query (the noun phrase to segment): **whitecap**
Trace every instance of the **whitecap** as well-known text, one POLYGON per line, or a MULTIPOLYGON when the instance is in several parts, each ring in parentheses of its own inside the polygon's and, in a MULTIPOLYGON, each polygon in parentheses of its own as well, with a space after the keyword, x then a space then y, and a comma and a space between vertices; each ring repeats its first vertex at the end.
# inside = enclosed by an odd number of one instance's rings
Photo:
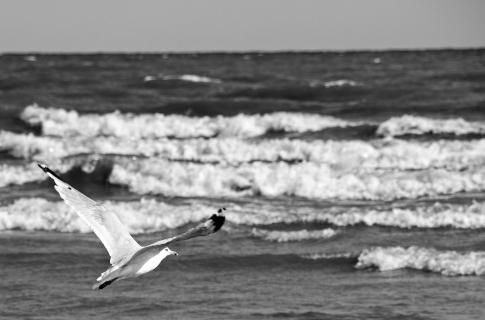
MULTIPOLYGON (((256 162, 237 165, 205 163, 179 162, 150 158, 146 159, 114 158, 114 163, 108 179, 110 183, 126 186, 130 191, 140 194, 158 194, 168 196, 193 197, 239 197, 260 195, 269 198, 288 196, 294 196, 311 199, 376 200, 389 200, 449 194, 460 192, 476 192, 485 189, 485 172, 480 166, 463 171, 451 171, 443 169, 434 169, 410 171, 387 171, 363 170, 343 171, 335 170, 330 164, 306 162, 295 164, 280 162, 272 163, 256 162)), ((0 186, 46 180, 44 174, 32 163, 23 165, 0 164, 0 186)), ((95 156, 85 158, 71 158, 65 161, 53 161, 48 164, 57 172, 65 172, 74 167, 92 168, 85 172, 93 171, 99 158, 95 156)))
MULTIPOLYGON (((101 203, 106 209, 114 212, 131 233, 141 233, 159 231, 177 228, 192 222, 196 222, 208 217, 214 212, 215 208, 200 204, 180 205, 171 205, 151 199, 142 199, 138 201, 125 202, 113 201, 105 201, 101 203)), ((30 198, 28 199, 20 199, 11 204, 0 207, 0 230, 8 230, 17 229, 30 231, 35 230, 88 233, 92 230, 79 216, 62 201, 54 202, 39 198, 30 198)))
MULTIPOLYGON (((428 208, 419 209, 416 213, 411 213, 412 209, 401 216, 395 216, 400 213, 383 210, 377 219, 374 212, 368 213, 365 208, 356 208, 349 209, 354 212, 354 217, 350 217, 345 213, 349 211, 348 207, 335 207, 320 210, 308 207, 295 207, 290 210, 283 204, 255 203, 242 204, 232 203, 226 200, 224 205, 229 209, 226 215, 227 221, 234 225, 258 226, 251 229, 253 235, 267 240, 279 242, 300 241, 315 239, 327 239, 336 235, 338 231, 333 228, 327 228, 319 230, 308 230, 280 231, 263 229, 259 226, 281 223, 289 224, 302 222, 306 223, 325 222, 342 227, 348 227, 360 222, 370 225, 378 224, 382 225, 402 228, 415 227, 430 228, 446 226, 472 229, 485 227, 483 216, 484 208, 484 203, 475 203, 471 205, 435 205, 428 208), (428 218, 420 212, 432 212, 428 218)), ((197 221, 210 215, 216 209, 211 201, 198 200, 176 204, 170 204, 152 199, 142 198, 136 201, 104 201, 100 202, 109 210, 113 210, 128 227, 131 232, 140 233, 177 228, 189 223, 197 221)), ((10 230, 14 229, 29 230, 39 230, 69 232, 90 232, 89 227, 66 205, 61 201, 54 202, 39 198, 19 199, 10 204, 0 207, 0 230, 10 230)))
POLYGON ((333 87, 353 86, 356 86, 361 85, 357 82, 352 80, 344 79, 338 79, 340 80, 335 80, 324 82, 323 85, 328 88, 333 87))
POLYGON ((405 115, 403 116, 391 118, 380 124, 377 130, 377 134, 383 136, 399 136, 409 134, 417 135, 428 134, 453 134, 458 136, 468 134, 485 134, 485 122, 475 122, 467 121, 461 118, 441 119, 436 119, 417 116, 405 115))
POLYGON ((303 258, 313 260, 321 260, 340 259, 347 259, 354 258, 358 255, 352 253, 346 252, 342 252, 344 253, 315 253, 302 255, 303 258))
POLYGON ((304 141, 291 139, 278 139, 250 141, 234 138, 203 139, 199 138, 178 140, 162 138, 158 139, 126 139, 118 137, 90 137, 78 136, 65 138, 49 136, 36 136, 32 134, 22 134, 0 131, 0 150, 6 150, 16 157, 46 161, 85 153, 100 154, 137 155, 179 161, 188 161, 212 163, 218 162, 236 165, 247 162, 261 161, 268 162, 311 162, 328 164, 335 172, 348 172, 354 170, 412 170, 432 168, 445 168, 449 170, 460 170, 485 165, 485 139, 468 141, 450 141, 446 140, 427 142, 394 140, 388 141, 304 141))
POLYGON ((51 108, 42 108, 35 104, 25 108, 21 115, 22 120, 32 125, 41 125, 43 135, 66 136, 83 136, 87 137, 106 136, 115 136, 130 139, 174 137, 180 138, 224 136, 241 137, 254 137, 263 135, 271 131, 299 132, 312 131, 318 131, 326 128, 354 126, 362 123, 343 120, 329 116, 323 116, 314 114, 279 112, 261 115, 247 115, 241 114, 231 117, 218 116, 214 117, 191 117, 180 115, 148 114, 136 114, 115 112, 106 114, 91 114, 81 115, 74 111, 51 108))
POLYGON ((393 208, 386 210, 381 210, 357 208, 351 208, 343 212, 336 214, 320 214, 315 217, 316 220, 323 221, 338 226, 351 226, 359 224, 363 224, 369 226, 375 225, 404 228, 433 228, 448 227, 470 229, 485 228, 485 203, 474 202, 470 205, 446 204, 436 203, 430 206, 426 206, 410 208, 393 208))
POLYGON ((122 164, 115 164, 109 182, 127 186, 131 191, 141 194, 161 194, 169 196, 207 196, 212 197, 229 196, 233 197, 261 195, 267 197, 295 196, 313 199, 347 199, 390 200, 402 198, 413 198, 460 192, 478 191, 485 189, 485 171, 479 167, 463 171, 451 171, 440 169, 423 170, 407 172, 393 171, 378 172, 370 171, 337 172, 327 164, 305 162, 291 165, 286 163, 255 163, 243 164, 237 167, 222 165, 168 162, 164 160, 149 159, 122 164))
POLYGON ((284 242, 299 241, 321 239, 328 239, 335 236, 338 232, 334 229, 328 228, 321 230, 305 230, 307 229, 292 231, 287 231, 265 230, 261 229, 253 228, 251 232, 254 236, 262 238, 266 240, 278 242, 284 242))
POLYGON ((29 56, 25 56, 24 59, 26 61, 31 62, 35 62, 37 61, 37 57, 33 55, 27 55, 29 56))
POLYGON ((39 168, 32 165, 10 165, 5 163, 0 165, 0 187, 11 185, 19 185, 30 182, 40 181, 45 179, 45 175, 39 168))
POLYGON ((223 82, 219 79, 211 78, 206 76, 202 76, 193 74, 184 74, 182 75, 163 75, 162 74, 161 79, 166 80, 180 80, 189 82, 202 83, 219 83, 223 82))
POLYGON ((485 252, 471 252, 463 253, 455 251, 440 251, 435 249, 412 246, 407 248, 399 247, 376 247, 369 249, 365 249, 359 256, 356 268, 367 268, 374 267, 382 271, 396 270, 405 268, 435 272, 449 276, 476 275, 481 275, 485 274, 485 252))
POLYGON ((156 77, 151 75, 146 75, 143 79, 144 82, 148 82, 156 80, 156 77))

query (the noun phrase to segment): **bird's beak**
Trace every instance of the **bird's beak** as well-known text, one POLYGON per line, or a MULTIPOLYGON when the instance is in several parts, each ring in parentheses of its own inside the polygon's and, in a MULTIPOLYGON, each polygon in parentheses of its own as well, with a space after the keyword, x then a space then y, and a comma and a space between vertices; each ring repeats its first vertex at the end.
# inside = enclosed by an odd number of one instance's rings
POLYGON ((171 254, 176 256, 180 255, 176 252, 174 251, 171 251, 171 254))

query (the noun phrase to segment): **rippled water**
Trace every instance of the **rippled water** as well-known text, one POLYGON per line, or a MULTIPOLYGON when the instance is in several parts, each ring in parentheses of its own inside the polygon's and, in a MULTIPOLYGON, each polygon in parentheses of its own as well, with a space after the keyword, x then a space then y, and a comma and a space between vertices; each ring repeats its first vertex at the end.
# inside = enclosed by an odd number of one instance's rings
POLYGON ((481 319, 485 311, 482 305, 485 268, 485 198, 485 58, 483 50, 453 51, 247 54, 125 55, 36 55, 36 60, 22 55, 0 55, 0 219, 0 319, 28 318, 223 319, 295 318, 300 319, 481 319), (135 280, 122 281, 98 292, 90 291, 95 278, 108 267, 107 253, 85 223, 63 203, 36 163, 45 163, 74 186, 115 212, 142 245, 183 231, 223 206, 228 208, 226 226, 214 236, 172 245, 182 255, 169 258, 154 272, 135 280))

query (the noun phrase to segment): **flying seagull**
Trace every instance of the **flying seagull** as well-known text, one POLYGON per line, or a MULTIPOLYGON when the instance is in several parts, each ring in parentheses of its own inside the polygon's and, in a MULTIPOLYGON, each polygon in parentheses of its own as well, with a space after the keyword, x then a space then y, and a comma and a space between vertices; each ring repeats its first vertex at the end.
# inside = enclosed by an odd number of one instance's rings
POLYGON ((171 250, 166 246, 171 243, 217 232, 225 222, 225 218, 222 214, 225 208, 218 209, 218 214, 213 214, 209 219, 184 233, 173 237, 161 240, 146 246, 139 245, 129 233, 126 227, 121 223, 116 214, 107 210, 101 205, 80 192, 65 182, 45 165, 37 164, 55 183, 55 188, 62 198, 92 229, 106 248, 111 258, 110 260, 111 266, 96 279, 97 283, 92 286, 93 290, 102 289, 114 282, 122 279, 138 277, 155 269, 167 256, 179 254, 171 250))

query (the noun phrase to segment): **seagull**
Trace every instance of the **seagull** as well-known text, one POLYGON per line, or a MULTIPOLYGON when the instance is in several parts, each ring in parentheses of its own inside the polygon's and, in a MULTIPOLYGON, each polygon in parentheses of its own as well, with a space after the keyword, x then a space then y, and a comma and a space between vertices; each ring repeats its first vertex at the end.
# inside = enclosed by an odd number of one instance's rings
POLYGON ((65 182, 49 168, 42 164, 37 164, 55 183, 55 188, 62 198, 91 228, 101 241, 109 253, 111 266, 97 278, 97 283, 93 284, 92 290, 100 290, 116 281, 129 278, 135 278, 153 270, 166 258, 171 255, 178 255, 178 253, 169 249, 168 244, 200 236, 205 236, 217 232, 225 222, 225 216, 221 214, 227 209, 221 208, 207 220, 183 233, 173 237, 161 240, 146 246, 140 246, 129 233, 125 225, 121 223, 116 214, 105 209, 102 205, 91 199, 65 182))

